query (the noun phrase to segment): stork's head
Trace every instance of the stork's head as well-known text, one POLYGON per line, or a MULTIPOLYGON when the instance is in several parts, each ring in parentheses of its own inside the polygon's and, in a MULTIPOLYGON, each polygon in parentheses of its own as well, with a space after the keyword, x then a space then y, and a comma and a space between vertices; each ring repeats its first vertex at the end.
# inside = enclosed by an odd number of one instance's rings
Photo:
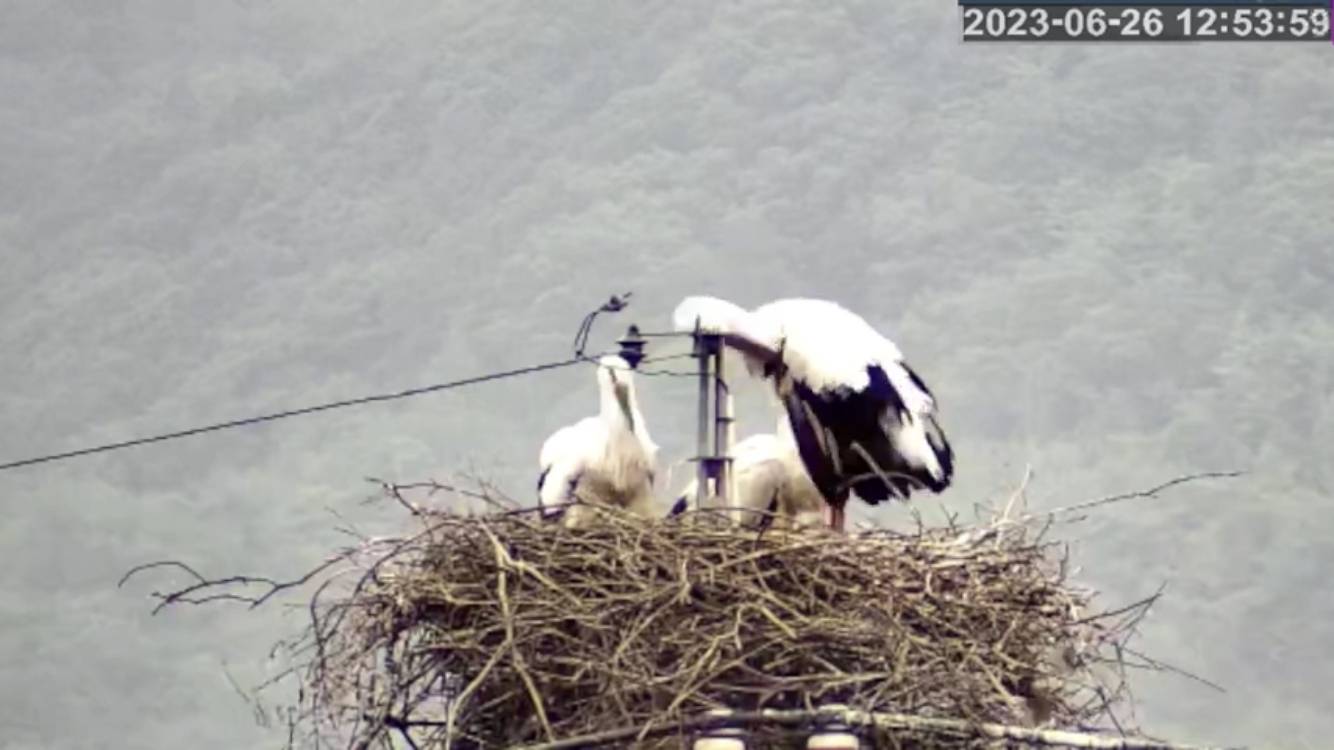
POLYGON ((600 387, 605 399, 609 394, 632 431, 635 429, 632 369, 622 357, 615 355, 605 355, 599 359, 598 376, 600 387))

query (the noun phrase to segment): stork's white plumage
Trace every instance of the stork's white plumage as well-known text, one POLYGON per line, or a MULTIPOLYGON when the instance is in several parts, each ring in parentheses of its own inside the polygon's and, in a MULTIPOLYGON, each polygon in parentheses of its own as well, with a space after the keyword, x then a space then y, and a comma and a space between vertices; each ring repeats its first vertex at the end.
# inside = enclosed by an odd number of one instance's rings
POLYGON ((582 503, 600 504, 620 508, 644 516, 653 515, 652 493, 657 452, 637 403, 630 365, 618 355, 600 358, 597 373, 600 392, 600 413, 558 430, 545 441, 539 455, 540 473, 538 484, 539 501, 546 516, 563 516, 567 526, 580 525, 592 517, 582 503))
POLYGON ((925 488, 937 493, 948 487, 953 475, 953 452, 936 420, 936 403, 927 386, 907 364, 899 348, 857 315, 832 302, 810 299, 787 299, 769 303, 749 312, 729 302, 709 297, 691 297, 680 303, 672 318, 678 331, 696 328, 720 334, 726 345, 742 354, 751 373, 770 381, 787 414, 802 462, 831 509, 834 528, 843 528, 843 509, 851 492, 872 505, 893 497, 907 499, 915 489, 925 488))
MULTIPOLYGON (((732 449, 735 497, 728 497, 728 513, 734 522, 749 528, 757 528, 770 518, 774 529, 793 529, 823 525, 825 501, 805 470, 785 418, 780 422, 778 433, 753 435, 737 443, 732 449)), ((671 513, 676 515, 695 505, 697 481, 692 480, 679 494, 671 513)), ((710 498, 704 507, 717 507, 715 498, 710 498)))

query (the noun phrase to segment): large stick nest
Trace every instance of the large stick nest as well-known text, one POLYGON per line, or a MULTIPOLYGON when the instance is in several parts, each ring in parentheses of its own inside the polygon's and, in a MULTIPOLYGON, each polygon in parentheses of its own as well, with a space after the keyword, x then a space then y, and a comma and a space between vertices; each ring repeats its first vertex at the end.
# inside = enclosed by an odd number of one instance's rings
MULTIPOLYGON (((353 557, 355 576, 335 578, 315 595, 303 683, 303 716, 314 730, 355 747, 503 747, 554 742, 616 729, 636 730, 616 744, 680 742, 678 730, 709 710, 813 709, 833 703, 867 711, 1023 726, 1122 727, 1113 711, 1125 695, 1120 647, 1148 601, 1107 614, 1088 614, 1090 594, 1066 584, 1064 546, 1044 540, 1034 523, 1000 517, 973 527, 921 528, 909 535, 877 529, 844 536, 821 530, 797 534, 745 532, 702 510, 673 521, 642 520, 607 511, 592 528, 566 529, 523 511, 470 516, 424 511, 387 486, 421 521, 420 531, 407 538, 367 541, 353 557)), ((934 738, 928 746, 972 746, 977 737, 934 738)), ((775 747, 796 740, 773 734, 760 746, 775 747)), ((882 746, 915 746, 908 732, 882 746)))

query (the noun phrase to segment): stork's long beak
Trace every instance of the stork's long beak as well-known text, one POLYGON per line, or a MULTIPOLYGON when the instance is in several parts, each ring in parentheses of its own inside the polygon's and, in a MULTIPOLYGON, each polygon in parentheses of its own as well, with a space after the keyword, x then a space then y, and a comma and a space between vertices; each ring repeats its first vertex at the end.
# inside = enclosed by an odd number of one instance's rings
POLYGON ((630 402, 630 393, 628 384, 615 380, 613 387, 617 401, 632 433, 636 428, 633 412, 630 402))

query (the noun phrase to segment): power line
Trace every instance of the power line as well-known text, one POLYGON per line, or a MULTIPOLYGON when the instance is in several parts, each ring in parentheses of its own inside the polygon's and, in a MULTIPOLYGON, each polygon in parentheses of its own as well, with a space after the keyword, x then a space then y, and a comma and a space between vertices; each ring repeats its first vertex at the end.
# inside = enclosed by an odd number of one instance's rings
MULTIPOLYGON (((594 320, 602 313, 618 313, 626 307, 632 294, 628 292, 618 296, 612 296, 610 300, 588 314, 581 323, 574 342, 574 358, 504 371, 390 393, 343 400, 224 422, 142 438, 122 441, 71 451, 46 455, 0 464, 0 472, 22 467, 148 444, 334 409, 370 403, 395 400, 423 394, 566 367, 582 363, 597 363, 584 353, 594 320)), ((644 362, 674 360, 691 354, 647 358, 644 362)), ((685 375, 669 370, 643 371, 647 375, 685 375)), ((644 336, 665 337, 679 334, 656 332, 644 336)))
MULTIPOLYGON (((142 438, 122 441, 67 452, 52 454, 0 464, 0 471, 170 440, 201 434, 351 406, 401 399, 438 391, 557 369, 587 362, 588 358, 581 356, 566 360, 530 366, 390 393, 343 400, 224 422, 142 438)), ((687 355, 671 355, 644 359, 649 362, 677 359, 687 355)))
POLYGON ((163 441, 323 411, 363 404, 401 399, 422 394, 565 367, 582 363, 584 359, 574 358, 567 360, 548 363, 478 376, 396 392, 343 400, 208 425, 154 436, 123 441, 67 452, 48 455, 0 464, 0 471, 26 466, 163 441))

